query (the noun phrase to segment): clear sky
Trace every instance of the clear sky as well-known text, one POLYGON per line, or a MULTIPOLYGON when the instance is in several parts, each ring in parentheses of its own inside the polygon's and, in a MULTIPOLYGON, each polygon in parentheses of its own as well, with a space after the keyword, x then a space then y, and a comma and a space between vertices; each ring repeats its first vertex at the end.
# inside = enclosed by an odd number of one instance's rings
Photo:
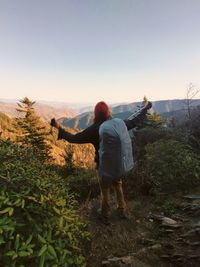
POLYGON ((73 102, 94 102, 102 99, 111 102, 121 102, 126 101, 130 102, 141 100, 144 95, 153 100, 180 98, 185 97, 187 85, 191 82, 199 87, 200 83, 200 0, 0 0, 0 98, 20 98, 27 96, 35 100, 51 100, 73 102))

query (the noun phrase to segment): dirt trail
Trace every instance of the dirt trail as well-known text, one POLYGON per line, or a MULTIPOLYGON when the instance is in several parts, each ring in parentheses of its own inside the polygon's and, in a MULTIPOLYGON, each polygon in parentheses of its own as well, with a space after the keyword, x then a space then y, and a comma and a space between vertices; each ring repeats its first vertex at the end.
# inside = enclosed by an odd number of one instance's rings
POLYGON ((89 230, 92 235, 92 241, 90 245, 86 250, 87 267, 98 267, 102 266, 115 267, 173 267, 177 266, 200 267, 200 189, 198 194, 186 197, 180 196, 176 199, 176 206, 175 210, 169 219, 162 219, 165 218, 160 205, 156 203, 154 198, 142 198, 128 202, 129 212, 129 220, 119 219, 116 212, 115 200, 112 196, 111 203, 112 207, 111 220, 111 225, 107 226, 101 223, 98 217, 99 199, 95 199, 90 202, 85 213, 85 219, 89 221, 89 230))

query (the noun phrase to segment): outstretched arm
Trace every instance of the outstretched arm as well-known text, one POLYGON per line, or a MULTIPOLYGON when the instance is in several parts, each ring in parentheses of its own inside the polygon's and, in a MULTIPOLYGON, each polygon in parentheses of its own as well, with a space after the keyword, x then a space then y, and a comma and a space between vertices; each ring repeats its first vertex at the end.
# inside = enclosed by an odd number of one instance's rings
POLYGON ((128 119, 124 120, 125 123, 128 129, 129 130, 135 127, 140 123, 146 118, 147 111, 152 107, 152 103, 148 101, 141 109, 136 116, 133 116, 133 118, 131 118, 132 116, 128 119))
POLYGON ((52 119, 50 124, 52 125, 50 126, 57 128, 58 130, 58 139, 63 139, 71 143, 83 144, 84 143, 91 143, 91 138, 92 140, 94 130, 92 126, 89 127, 84 130, 83 131, 76 134, 72 134, 68 132, 60 126, 58 122, 54 119, 52 119))

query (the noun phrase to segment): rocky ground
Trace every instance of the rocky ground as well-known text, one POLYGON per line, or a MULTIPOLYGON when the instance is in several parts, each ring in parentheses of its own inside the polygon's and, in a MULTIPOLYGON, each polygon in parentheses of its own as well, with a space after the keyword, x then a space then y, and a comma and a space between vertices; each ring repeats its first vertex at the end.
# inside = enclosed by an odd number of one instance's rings
POLYGON ((110 199, 112 204, 111 225, 107 226, 102 223, 98 217, 99 199, 94 199, 87 204, 84 216, 89 222, 89 230, 93 239, 86 249, 87 267, 154 267, 161 267, 188 266, 196 267, 200 266, 200 190, 193 195, 179 195, 173 196, 173 205, 166 201, 170 196, 165 196, 163 200, 150 197, 140 198, 128 201, 128 208, 129 218, 125 220, 118 218, 115 205, 115 198, 110 199))

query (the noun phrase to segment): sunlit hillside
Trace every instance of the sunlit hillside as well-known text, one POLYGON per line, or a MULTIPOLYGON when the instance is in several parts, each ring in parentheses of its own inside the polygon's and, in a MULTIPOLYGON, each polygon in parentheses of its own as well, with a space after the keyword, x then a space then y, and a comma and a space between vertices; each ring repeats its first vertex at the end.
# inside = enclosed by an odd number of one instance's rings
MULTIPOLYGON (((75 116, 79 114, 79 113, 78 109, 74 109, 66 107, 57 107, 46 104, 40 103, 36 103, 35 106, 35 112, 43 119, 48 121, 49 120, 53 117, 59 118, 64 116, 68 118, 74 117, 75 116)), ((19 114, 16 109, 17 109, 17 99, 15 102, 7 100, 8 101, 0 101, 0 112, 2 112, 6 114, 11 117, 15 117, 19 116, 19 114)))
MULTIPOLYGON (((47 141, 50 145, 52 147, 51 154, 53 158, 55 163, 61 165, 65 164, 65 157, 68 150, 72 151, 74 164, 89 168, 93 166, 94 152, 93 146, 89 144, 81 145, 69 144, 68 142, 60 140, 58 142, 57 137, 58 134, 56 130, 51 129, 49 122, 47 122, 43 121, 42 123, 46 129, 46 130, 49 134, 48 133, 47 141)), ((16 141, 17 136, 20 135, 20 130, 16 125, 15 118, 13 117, 9 117, 5 114, 2 112, 0 112, 0 130, 1 138, 5 140, 8 139, 13 140, 11 141, 16 141)), ((77 130, 68 127, 65 129, 72 133, 77 133, 77 130)))

